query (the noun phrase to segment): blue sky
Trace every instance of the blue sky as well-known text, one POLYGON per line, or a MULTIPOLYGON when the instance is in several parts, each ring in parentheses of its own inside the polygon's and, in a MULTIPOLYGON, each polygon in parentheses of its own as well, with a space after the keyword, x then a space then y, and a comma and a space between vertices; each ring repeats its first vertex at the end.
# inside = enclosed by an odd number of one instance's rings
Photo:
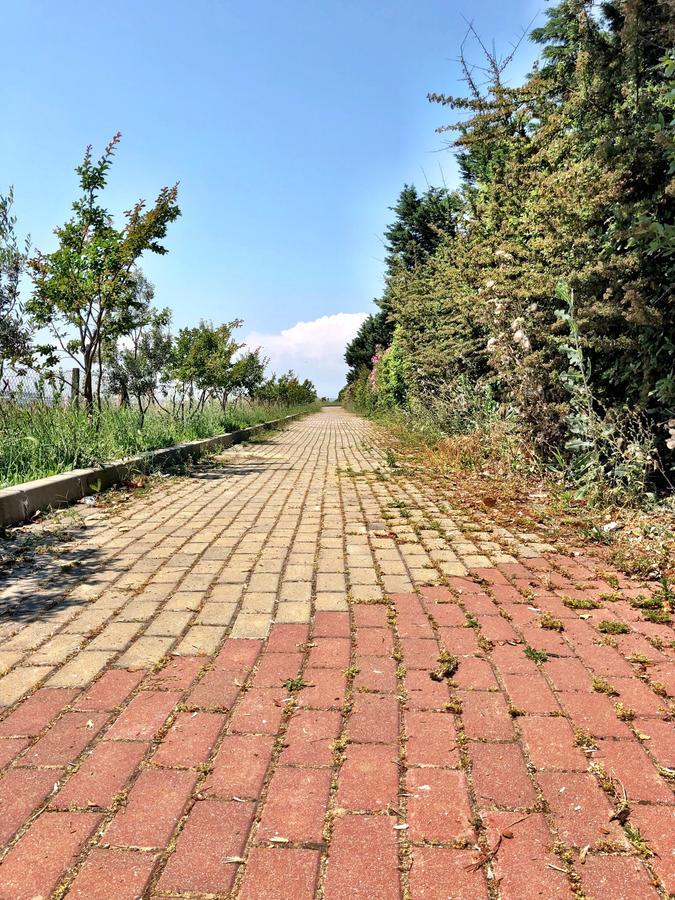
MULTIPOLYGON (((483 37, 505 53, 544 5, 530 0, 452 0, 143 0, 114 0, 108 3, 41 0, 19 0, 4 5, 0 145, 0 192, 14 184, 20 231, 31 233, 34 245, 46 251, 53 245, 52 228, 66 219, 77 188, 74 170, 89 142, 98 152, 116 131, 124 133, 106 197, 111 210, 126 210, 138 196, 152 199, 162 185, 179 181, 182 218, 170 228, 167 257, 148 257, 142 267, 155 284, 157 303, 172 308, 175 328, 207 317, 216 321, 244 318, 243 336, 264 347, 277 369, 292 366, 331 396, 342 384, 341 348, 381 289, 384 228, 403 182, 455 184, 453 157, 434 129, 450 119, 447 111, 426 101, 426 92, 463 93, 456 57, 469 17, 483 37)), ((511 80, 517 80, 530 66, 535 50, 525 42, 515 58, 511 80)))

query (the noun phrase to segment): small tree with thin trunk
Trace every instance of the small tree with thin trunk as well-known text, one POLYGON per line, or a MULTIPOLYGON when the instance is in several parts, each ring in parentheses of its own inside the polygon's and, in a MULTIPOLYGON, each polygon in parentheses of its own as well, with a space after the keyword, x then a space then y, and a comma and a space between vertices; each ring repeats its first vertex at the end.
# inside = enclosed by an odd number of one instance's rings
POLYGON ((164 255, 167 251, 161 242, 166 234, 168 224, 180 215, 177 199, 177 185, 162 188, 153 206, 148 209, 141 199, 125 215, 125 224, 116 229, 111 215, 99 202, 99 195, 105 187, 115 150, 122 136, 118 133, 113 138, 98 161, 92 159, 91 147, 87 148, 83 162, 77 169, 82 194, 73 204, 73 217, 55 231, 59 247, 50 254, 38 253, 29 263, 34 283, 33 295, 26 306, 36 326, 47 329, 56 343, 44 348, 43 352, 68 356, 83 370, 83 395, 86 408, 91 414, 96 404, 100 409, 100 376, 95 386, 94 370, 101 371, 103 350, 136 327, 143 310, 142 298, 138 296, 136 267, 145 250, 164 255))
POLYGON ((172 338, 169 330, 171 315, 168 308, 157 310, 152 305, 154 290, 152 284, 138 271, 137 295, 143 300, 143 309, 130 333, 110 347, 105 348, 104 357, 108 387, 111 392, 118 395, 122 406, 129 407, 133 398, 136 402, 140 418, 140 428, 143 428, 147 411, 156 398, 160 374, 172 351, 172 338))
POLYGON ((170 374, 179 385, 182 396, 187 397, 191 409, 196 399, 196 408, 199 412, 208 400, 217 398, 225 410, 229 396, 237 386, 236 379, 235 356, 243 345, 233 339, 233 331, 243 323, 239 319, 214 327, 212 323, 201 320, 197 327, 180 329, 175 342, 170 367, 170 374))

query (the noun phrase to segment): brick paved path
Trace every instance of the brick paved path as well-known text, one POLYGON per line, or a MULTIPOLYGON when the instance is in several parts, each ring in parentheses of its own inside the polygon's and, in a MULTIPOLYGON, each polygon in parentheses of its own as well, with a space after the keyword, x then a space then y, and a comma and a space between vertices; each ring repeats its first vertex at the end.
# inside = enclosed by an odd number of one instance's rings
POLYGON ((485 510, 453 509, 439 488, 387 466, 380 438, 366 423, 339 410, 326 410, 261 443, 228 452, 190 478, 170 481, 110 513, 96 512, 56 559, 48 554, 14 578, 2 591, 0 720, 0 898, 133 898, 137 897, 344 898, 559 898, 655 898, 675 889, 672 777, 675 755, 670 716, 675 686, 671 629, 646 621, 636 599, 645 589, 615 573, 599 572, 591 557, 559 555, 538 536, 498 528, 485 510))

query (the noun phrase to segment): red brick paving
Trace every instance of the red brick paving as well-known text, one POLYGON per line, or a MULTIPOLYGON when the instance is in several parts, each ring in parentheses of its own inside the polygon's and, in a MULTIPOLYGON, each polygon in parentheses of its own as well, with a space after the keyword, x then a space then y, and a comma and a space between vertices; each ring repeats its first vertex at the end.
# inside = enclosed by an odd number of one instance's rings
POLYGON ((115 797, 125 786, 141 762, 147 751, 147 745, 139 742, 123 742, 111 741, 99 743, 91 753, 81 763, 78 769, 54 798, 53 805, 61 808, 76 807, 85 808, 92 806, 107 808, 111 806, 115 797))
POLYGON ((449 893, 453 900, 487 900, 488 894, 484 875, 480 867, 474 868, 475 855, 472 851, 459 849, 438 847, 420 847, 414 849, 409 877, 411 896, 419 900, 447 900, 449 893))
POLYGON ((159 880, 158 888, 170 891, 227 892, 233 884, 238 864, 227 860, 240 859, 254 815, 254 804, 232 801, 204 800, 195 804, 179 837, 175 851, 171 856, 159 880))
MULTIPOLYGON (((86 691, 42 688, 9 710, 0 724, 0 841, 5 855, 0 867, 0 898, 45 898, 58 889, 77 898, 203 896, 272 900, 279 897, 372 900, 409 896, 413 900, 571 898, 578 884, 588 897, 634 900, 675 890, 675 807, 667 767, 673 765, 673 726, 667 714, 672 675, 667 647, 653 653, 657 667, 626 661, 641 643, 601 644, 594 618, 582 619, 551 594, 552 575, 562 595, 598 596, 598 588, 572 586, 587 564, 566 568, 554 557, 477 572, 474 578, 449 578, 449 587, 391 596, 389 605, 353 603, 349 613, 317 611, 310 625, 273 625, 267 640, 227 640, 213 657, 172 657, 157 672, 108 669, 86 691), (613 778, 617 797, 625 790, 630 804, 626 827, 611 819, 614 800, 603 788, 602 768, 613 778), (545 632, 528 605, 555 610, 566 624, 562 633, 545 632), (431 679, 443 648, 458 656, 458 669, 451 679, 431 679), (618 696, 593 691, 593 677, 607 678, 618 696), (527 644, 548 652, 536 663, 524 653, 527 644), (614 705, 620 700, 636 717, 622 722, 614 705), (641 856, 630 841, 638 832, 649 849, 641 856), (466 610, 478 621, 478 628, 464 626, 466 610), (282 682, 302 676, 292 690, 282 682)), ((625 618, 646 641, 646 624, 626 603, 625 618)))
POLYGON ((317 850, 302 849, 254 848, 248 860, 239 896, 241 900, 277 900, 282 894, 294 900, 312 900, 315 894, 319 870, 320 854, 317 850))
POLYGON ((105 833, 105 842, 115 846, 151 847, 163 847, 167 845, 178 821, 182 815, 191 796, 196 779, 195 773, 181 771, 143 769, 131 789, 125 803, 119 809, 105 833))
POLYGON ((350 744, 347 749, 345 761, 339 772, 336 800, 338 807, 354 810, 375 810, 395 807, 398 801, 399 785, 399 772, 397 748, 381 745, 366 745, 350 744))
POLYGON ((79 900, 109 900, 113 897, 117 900, 135 900, 142 895, 149 882, 156 858, 154 854, 122 850, 102 849, 94 849, 87 858, 72 884, 67 896, 79 900))
POLYGON ((400 895, 400 879, 396 832, 394 828, 396 821, 392 817, 364 815, 338 818, 334 825, 324 885, 324 900, 344 900, 348 898, 373 898, 396 900, 400 895))

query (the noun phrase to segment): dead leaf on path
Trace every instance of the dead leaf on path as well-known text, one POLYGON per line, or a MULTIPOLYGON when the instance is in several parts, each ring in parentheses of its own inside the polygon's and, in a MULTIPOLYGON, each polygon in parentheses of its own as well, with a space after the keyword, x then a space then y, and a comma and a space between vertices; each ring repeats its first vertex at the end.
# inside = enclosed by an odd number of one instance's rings
POLYGON ((245 861, 243 857, 237 856, 229 856, 224 858, 224 863, 233 863, 235 864, 242 863, 245 861))
POLYGON ((590 849, 590 845, 586 845, 580 850, 579 857, 579 862, 584 865, 587 855, 590 849))

